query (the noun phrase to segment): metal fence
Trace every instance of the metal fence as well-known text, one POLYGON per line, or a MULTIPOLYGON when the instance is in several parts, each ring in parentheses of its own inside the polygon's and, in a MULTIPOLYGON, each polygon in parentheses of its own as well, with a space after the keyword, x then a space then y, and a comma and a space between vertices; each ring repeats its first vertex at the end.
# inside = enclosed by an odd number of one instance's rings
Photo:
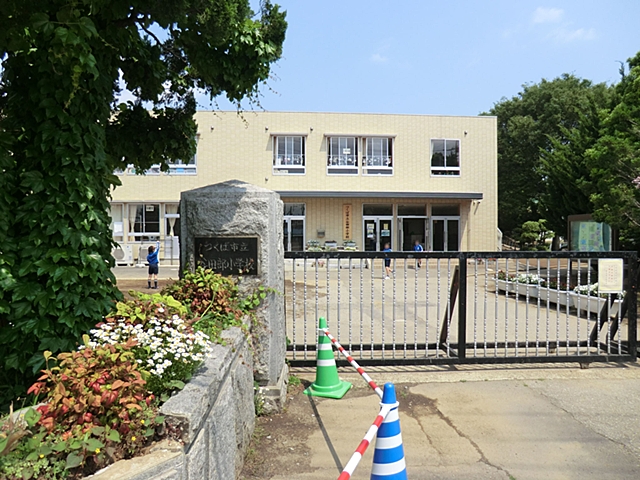
POLYGON ((288 358, 293 366, 314 366, 316 361, 317 321, 321 315, 327 319, 329 329, 362 365, 547 362, 635 361, 637 356, 636 288, 638 269, 636 252, 512 252, 286 252, 285 257, 285 285, 288 358), (624 279, 623 292, 599 294, 596 289, 600 259, 622 259, 624 279), (392 273, 389 279, 385 279, 384 262, 389 261, 392 273))

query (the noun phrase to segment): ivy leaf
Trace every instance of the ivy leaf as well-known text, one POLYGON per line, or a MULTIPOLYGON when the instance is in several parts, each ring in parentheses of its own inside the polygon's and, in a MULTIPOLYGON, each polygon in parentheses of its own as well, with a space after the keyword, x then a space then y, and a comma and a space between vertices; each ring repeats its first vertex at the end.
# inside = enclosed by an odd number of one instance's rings
POLYGON ((38 29, 42 28, 45 24, 49 23, 49 17, 47 14, 43 13, 37 13, 31 16, 31 23, 34 28, 38 29))

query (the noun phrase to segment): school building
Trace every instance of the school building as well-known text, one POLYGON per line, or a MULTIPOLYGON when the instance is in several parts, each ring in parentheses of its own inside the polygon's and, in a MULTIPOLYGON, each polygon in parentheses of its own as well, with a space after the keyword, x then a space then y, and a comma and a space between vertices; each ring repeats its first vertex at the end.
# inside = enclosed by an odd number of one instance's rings
POLYGON ((198 128, 196 157, 172 163, 169 172, 161 172, 159 167, 152 167, 144 176, 136 175, 132 168, 119 173, 122 184, 112 192, 111 213, 114 239, 121 246, 113 253, 119 263, 134 263, 150 243, 161 240, 161 260, 177 264, 180 223, 178 207, 182 191, 233 179, 244 181, 279 192, 284 204, 284 250, 302 250, 311 246, 355 244, 357 250, 382 250, 387 242, 395 250, 412 250, 417 239, 426 250, 439 251, 473 250, 496 251, 500 245, 497 223, 497 125, 495 116, 467 117, 420 115, 281 112, 219 112, 201 111, 196 113, 198 128))

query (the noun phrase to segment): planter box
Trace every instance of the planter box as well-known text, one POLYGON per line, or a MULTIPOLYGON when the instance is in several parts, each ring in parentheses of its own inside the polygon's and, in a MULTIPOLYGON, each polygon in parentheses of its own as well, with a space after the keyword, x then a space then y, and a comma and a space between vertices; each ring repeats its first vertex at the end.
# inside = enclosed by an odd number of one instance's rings
POLYGON ((241 470, 255 426, 253 359, 252 349, 241 330, 236 326, 222 333, 227 345, 216 345, 184 389, 171 397, 160 409, 166 420, 167 426, 182 433, 182 443, 165 441, 151 447, 149 454, 127 460, 121 460, 92 475, 90 480, 199 480, 204 478, 212 480, 223 480, 236 479, 241 470))
POLYGON ((510 281, 501 280, 497 280, 497 288, 499 291, 503 291, 524 296, 528 295, 531 298, 537 298, 539 286, 538 285, 530 284, 517 283, 510 281))
POLYGON ((546 287, 539 287, 539 296, 540 300, 544 303, 549 302, 563 306, 572 306, 571 300, 569 296, 570 292, 564 291, 559 290, 546 287))
MULTIPOLYGON (((608 298, 578 294, 574 292, 570 292, 570 299, 572 307, 581 312, 587 312, 596 315, 601 311, 608 299, 608 298)), ((622 300, 611 300, 610 309, 610 315, 612 316, 617 315, 622 300)))

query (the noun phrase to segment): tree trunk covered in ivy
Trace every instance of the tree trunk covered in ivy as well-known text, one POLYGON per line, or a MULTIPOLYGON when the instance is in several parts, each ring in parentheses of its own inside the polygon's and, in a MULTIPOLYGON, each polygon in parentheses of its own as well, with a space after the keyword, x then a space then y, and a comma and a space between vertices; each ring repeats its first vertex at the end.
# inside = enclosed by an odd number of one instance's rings
POLYGON ((131 163, 141 172, 153 164, 192 156, 195 148, 195 103, 192 91, 196 86, 213 97, 223 92, 233 101, 258 98, 258 85, 268 79, 271 63, 280 57, 286 24, 283 13, 267 2, 262 5, 262 17, 256 20, 246 0, 178 0, 169 2, 108 0, 4 0, 0 6, 0 260, 0 405, 21 394, 43 364, 42 351, 74 350, 80 337, 102 319, 119 295, 111 272, 113 243, 108 214, 110 191, 119 182, 112 172, 131 163), (138 100, 117 104, 120 75, 138 100))

